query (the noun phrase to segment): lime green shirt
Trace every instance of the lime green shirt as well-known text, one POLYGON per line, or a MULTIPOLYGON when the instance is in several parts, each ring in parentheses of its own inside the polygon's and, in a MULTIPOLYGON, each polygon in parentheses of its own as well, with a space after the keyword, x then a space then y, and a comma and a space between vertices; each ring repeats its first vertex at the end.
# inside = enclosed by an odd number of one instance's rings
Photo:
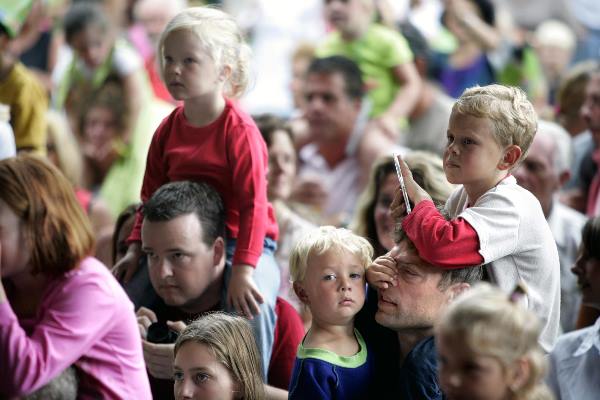
POLYGON ((361 38, 350 41, 345 41, 339 32, 332 32, 317 49, 316 56, 323 57, 335 55, 345 56, 357 63, 368 86, 373 88, 368 91, 368 96, 372 103, 371 117, 379 116, 392 104, 400 87, 393 74, 393 67, 413 61, 413 55, 404 37, 398 32, 378 24, 372 24, 367 31, 361 38))

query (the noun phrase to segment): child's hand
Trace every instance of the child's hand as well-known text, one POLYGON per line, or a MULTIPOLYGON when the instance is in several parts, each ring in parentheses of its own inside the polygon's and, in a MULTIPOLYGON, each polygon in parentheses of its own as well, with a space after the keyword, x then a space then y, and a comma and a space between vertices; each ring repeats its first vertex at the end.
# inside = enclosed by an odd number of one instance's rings
POLYGON ((259 304, 264 302, 262 295, 259 291, 252 277, 254 270, 253 266, 242 264, 232 266, 232 274, 227 293, 227 302, 228 306, 233 307, 240 314, 245 316, 249 319, 260 313, 259 304))
POLYGON ((112 272, 118 281, 124 283, 128 283, 138 269, 139 261, 143 255, 141 250, 141 246, 139 242, 135 242, 130 244, 126 254, 117 264, 113 267, 112 272))
POLYGON ((385 289, 396 285, 397 272, 396 265, 396 261, 388 254, 381 256, 374 260, 367 270, 366 277, 368 283, 374 286, 378 289, 385 289))
MULTIPOLYGON (((423 200, 431 200, 429 194, 416 183, 413 178, 412 173, 402 158, 399 157, 399 162, 401 171, 409 199, 413 204, 415 206, 423 200)), ((394 199, 390 206, 391 215, 396 220, 401 219, 406 216, 406 205, 404 204, 404 200, 402 192, 399 186, 395 192, 394 199)))

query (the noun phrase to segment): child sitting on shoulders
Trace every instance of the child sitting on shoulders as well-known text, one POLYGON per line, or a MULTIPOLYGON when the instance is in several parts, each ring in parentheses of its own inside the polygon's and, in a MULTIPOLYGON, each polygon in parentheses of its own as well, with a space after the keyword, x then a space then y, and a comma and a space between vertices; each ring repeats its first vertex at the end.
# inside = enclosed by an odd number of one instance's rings
POLYGON ((548 352, 552 349, 559 327, 560 284, 559 279, 560 269, 556 245, 538 200, 530 192, 518 186, 511 172, 525 157, 537 129, 537 118, 533 107, 520 88, 491 85, 467 89, 453 106, 448 129, 443 165, 449 183, 463 184, 453 192, 445 206, 452 219, 448 221, 439 213, 428 194, 415 183, 406 164, 401 161, 401 168, 409 198, 414 205, 413 211, 406 216, 402 193, 398 190, 391 206, 393 217, 402 217, 402 228, 417 248, 421 258, 434 265, 448 269, 486 264, 486 271, 491 281, 508 293, 521 279, 527 284, 529 291, 525 298, 527 306, 544 322, 539 344, 548 352))
POLYGON ((537 341, 540 331, 540 325, 537 318, 518 303, 518 287, 510 297, 500 290, 486 284, 481 284, 471 290, 467 291, 448 307, 435 329, 436 345, 439 357, 439 380, 443 391, 449 400, 468 397, 473 400, 493 398, 511 400, 540 400, 552 398, 548 389, 542 381, 547 364, 544 354, 537 341))
POLYGON ((293 371, 289 394, 289 399, 329 399, 333 398, 354 399, 368 398, 374 367, 373 360, 361 335, 354 327, 354 317, 363 306, 365 299, 365 269, 370 265, 373 252, 372 247, 367 240, 354 234, 346 229, 324 226, 310 231, 296 244, 290 256, 290 273, 294 289, 300 300, 310 308, 312 315, 312 325, 299 347, 293 371))

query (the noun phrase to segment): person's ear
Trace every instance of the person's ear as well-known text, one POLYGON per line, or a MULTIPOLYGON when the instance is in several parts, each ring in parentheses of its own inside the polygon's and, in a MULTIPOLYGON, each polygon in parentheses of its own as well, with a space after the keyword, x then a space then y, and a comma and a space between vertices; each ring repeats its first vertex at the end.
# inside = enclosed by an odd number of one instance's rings
POLYGON ((458 283, 453 284, 448 288, 449 294, 448 299, 448 303, 452 302, 453 301, 461 294, 466 291, 470 289, 470 283, 460 282, 458 283))
POLYGON ((504 151, 504 155, 498 166, 498 170, 508 170, 512 168, 519 160, 522 154, 522 151, 520 147, 516 145, 509 145, 504 151))
POLYGON ((226 64, 224 65, 223 65, 220 71, 219 76, 218 78, 220 82, 226 82, 230 77, 232 73, 232 69, 230 65, 226 64))
POLYGON ((223 238, 218 236, 213 244, 213 266, 216 266, 215 267, 224 265, 225 259, 225 251, 226 253, 225 246, 225 242, 223 238))
POLYGON ((515 361, 507 371, 508 384, 510 389, 512 393, 517 393, 520 389, 526 385, 530 378, 531 372, 531 365, 529 361, 526 357, 521 357, 515 361))
POLYGON ((293 285, 294 292, 295 292, 297 296, 301 301, 303 303, 307 305, 311 304, 310 303, 308 296, 301 282, 294 282, 293 285))

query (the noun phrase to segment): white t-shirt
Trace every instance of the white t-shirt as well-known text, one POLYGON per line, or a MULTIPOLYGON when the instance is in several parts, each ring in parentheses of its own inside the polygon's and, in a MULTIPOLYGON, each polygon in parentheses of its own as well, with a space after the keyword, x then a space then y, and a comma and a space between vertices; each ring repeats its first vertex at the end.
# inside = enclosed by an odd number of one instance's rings
POLYGON ((462 186, 451 195, 446 204, 446 209, 452 218, 462 217, 474 228, 478 235, 480 244, 479 252, 482 256, 491 280, 507 293, 511 292, 519 281, 523 281, 527 286, 526 304, 540 319, 543 327, 539 341, 546 353, 551 351, 559 331, 560 305, 560 268, 557 247, 538 200, 528 191, 517 185, 514 176, 509 176, 481 196, 473 205, 469 206, 467 193, 462 186))

